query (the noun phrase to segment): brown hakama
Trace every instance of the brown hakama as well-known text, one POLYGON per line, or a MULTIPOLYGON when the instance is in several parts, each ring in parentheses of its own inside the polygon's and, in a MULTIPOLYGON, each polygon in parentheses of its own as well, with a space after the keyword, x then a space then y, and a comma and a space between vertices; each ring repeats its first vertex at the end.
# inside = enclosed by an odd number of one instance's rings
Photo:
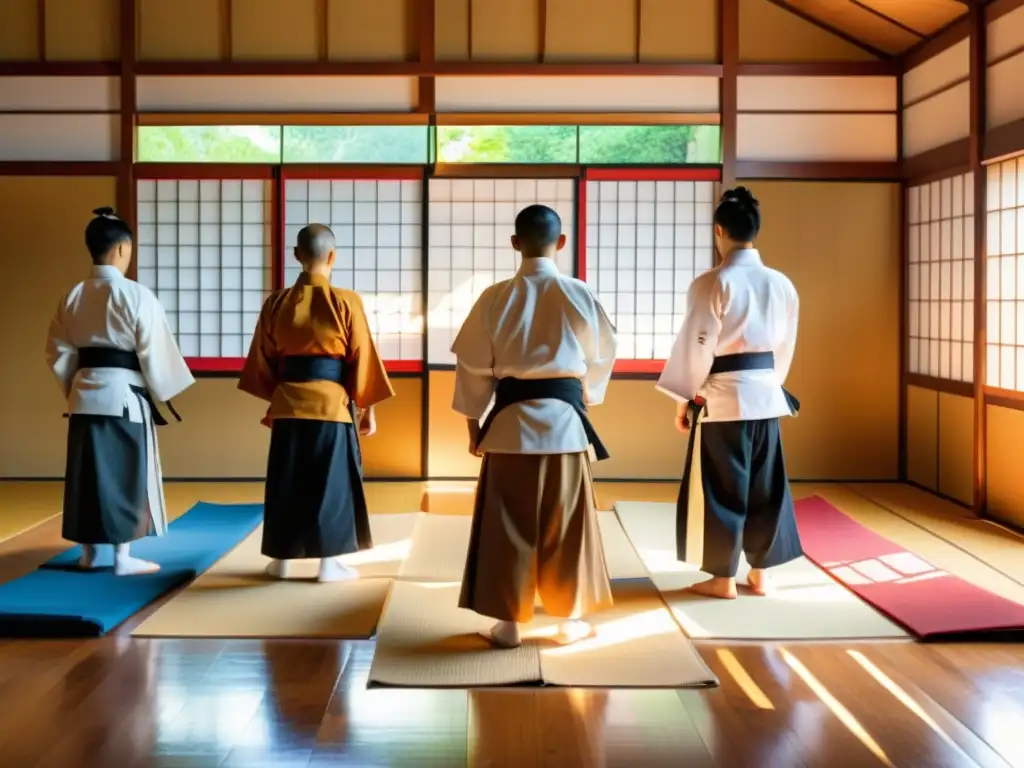
POLYGON ((535 598, 538 594, 547 615, 573 620, 610 607, 613 602, 599 526, 589 456, 585 452, 569 454, 485 454, 477 487, 470 544, 459 606, 496 619, 524 623, 533 618, 535 598))

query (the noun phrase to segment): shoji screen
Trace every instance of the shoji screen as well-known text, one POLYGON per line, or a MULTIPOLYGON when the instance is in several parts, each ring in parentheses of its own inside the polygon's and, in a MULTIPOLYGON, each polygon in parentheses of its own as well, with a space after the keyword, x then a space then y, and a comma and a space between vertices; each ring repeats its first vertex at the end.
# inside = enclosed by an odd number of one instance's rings
POLYGON ((987 167, 987 188, 986 285, 987 333, 987 385, 1003 389, 1024 391, 1024 158, 1016 158, 987 167))
POLYGON ((711 268, 714 262, 713 223, 715 184, 711 173, 689 172, 690 178, 680 178, 676 172, 590 171, 586 185, 586 257, 585 280, 591 285, 618 329, 618 369, 660 370, 659 362, 667 357, 684 316, 689 285, 695 277, 711 268))
POLYGON ((974 287, 973 174, 964 174, 908 189, 908 277, 907 284, 909 349, 908 372, 939 378, 969 382, 973 380, 974 287))
POLYGON ((421 366, 423 345, 422 270, 422 182, 419 173, 397 174, 390 178, 346 178, 341 168, 336 175, 329 172, 315 179, 289 174, 284 183, 283 284, 293 284, 301 269, 293 254, 299 229, 311 222, 329 225, 336 237, 336 258, 332 279, 333 285, 356 291, 363 300, 379 352, 391 370, 421 366))
POLYGON ((138 212, 137 258, 139 282, 155 291, 177 336, 180 349, 193 368, 204 370, 239 370, 263 303, 273 286, 271 241, 272 197, 270 178, 141 179, 137 182, 138 212))
POLYGON ((430 179, 429 186, 428 362, 432 364, 455 364, 450 347, 470 308, 485 288, 497 281, 512 277, 518 268, 519 257, 510 244, 516 213, 526 206, 539 203, 550 206, 559 213, 568 242, 558 256, 559 268, 566 274, 575 275, 575 181, 571 179, 430 179))

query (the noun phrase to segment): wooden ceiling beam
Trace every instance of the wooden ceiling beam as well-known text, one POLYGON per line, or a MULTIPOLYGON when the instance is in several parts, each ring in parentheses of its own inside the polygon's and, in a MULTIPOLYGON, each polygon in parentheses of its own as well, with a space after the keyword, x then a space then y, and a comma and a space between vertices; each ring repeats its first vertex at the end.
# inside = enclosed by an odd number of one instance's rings
POLYGON ((783 0, 767 0, 772 4, 831 34, 836 36, 878 58, 884 60, 894 58, 894 55, 876 48, 843 30, 822 21, 816 17, 798 8, 791 6, 783 0))

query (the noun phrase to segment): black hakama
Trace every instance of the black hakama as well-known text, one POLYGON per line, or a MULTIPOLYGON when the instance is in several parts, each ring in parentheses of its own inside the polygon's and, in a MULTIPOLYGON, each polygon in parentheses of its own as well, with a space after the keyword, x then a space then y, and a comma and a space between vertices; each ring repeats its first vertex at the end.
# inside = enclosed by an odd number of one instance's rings
POLYGON ((265 515, 262 545, 262 554, 279 560, 333 557, 372 547, 367 505, 363 485, 360 451, 354 424, 310 419, 274 419, 272 427, 265 492, 265 515))
POLYGON ((140 421, 132 421, 127 407, 122 416, 71 414, 69 418, 62 533, 65 539, 83 544, 125 544, 151 534, 161 535, 166 532, 166 519, 160 482, 153 415, 148 400, 133 387, 139 402, 140 421))
POLYGON ((770 568, 794 560, 802 555, 783 452, 779 419, 700 423, 691 415, 690 445, 677 504, 677 557, 683 562, 694 555, 694 540, 702 531, 704 545, 700 548, 701 570, 716 577, 736 577, 742 552, 751 568, 770 568))

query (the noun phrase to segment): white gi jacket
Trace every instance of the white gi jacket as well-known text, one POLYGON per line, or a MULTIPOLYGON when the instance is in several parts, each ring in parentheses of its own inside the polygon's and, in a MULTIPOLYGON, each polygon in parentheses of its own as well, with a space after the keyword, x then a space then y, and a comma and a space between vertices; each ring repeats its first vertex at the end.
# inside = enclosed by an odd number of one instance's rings
POLYGON ((706 400, 707 410, 703 420, 708 422, 768 419, 794 415, 782 389, 790 368, 796 344, 799 302, 795 287, 785 275, 764 265, 756 248, 733 252, 717 267, 696 278, 689 289, 686 315, 656 388, 678 401, 687 402, 699 395, 706 400), (747 352, 774 352, 775 370, 741 371, 709 375, 715 357, 747 352))
MULTIPOLYGON (((524 258, 516 276, 488 287, 472 307, 451 348, 457 359, 453 409, 470 419, 481 419, 490 407, 497 382, 502 378, 581 378, 587 405, 596 405, 603 402, 615 358, 614 326, 585 282, 561 274, 553 260, 546 258, 524 258)), ((480 447, 485 452, 527 454, 579 453, 587 450, 589 443, 580 418, 572 406, 559 400, 543 399, 513 404, 497 414, 480 447)))

